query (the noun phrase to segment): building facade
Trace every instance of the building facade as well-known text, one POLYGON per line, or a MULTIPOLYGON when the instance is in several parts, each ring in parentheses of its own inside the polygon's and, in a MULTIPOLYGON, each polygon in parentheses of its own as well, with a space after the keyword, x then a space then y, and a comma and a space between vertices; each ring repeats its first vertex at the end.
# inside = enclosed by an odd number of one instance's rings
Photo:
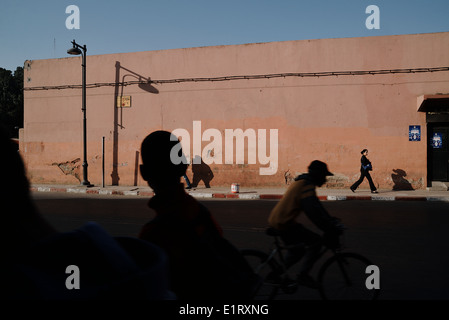
MULTIPOLYGON (((329 179, 327 187, 349 187, 360 175, 360 150, 368 148, 374 169, 372 176, 377 187, 391 189, 416 189, 430 187, 433 181, 449 181, 449 154, 447 141, 449 126, 449 32, 441 33, 355 38, 307 40, 181 49, 87 56, 87 148, 90 182, 99 186, 104 173, 106 185, 144 185, 139 173, 140 144, 146 135, 156 130, 172 131, 182 139, 184 149, 190 161, 188 176, 218 186, 227 186, 237 182, 243 187, 285 185, 299 173, 307 171, 308 164, 316 159, 326 162, 335 176, 329 179)), ((24 67, 24 125, 20 137, 20 149, 26 163, 30 180, 34 183, 79 184, 82 178, 83 139, 81 101, 81 56, 56 59, 26 61, 24 67)))

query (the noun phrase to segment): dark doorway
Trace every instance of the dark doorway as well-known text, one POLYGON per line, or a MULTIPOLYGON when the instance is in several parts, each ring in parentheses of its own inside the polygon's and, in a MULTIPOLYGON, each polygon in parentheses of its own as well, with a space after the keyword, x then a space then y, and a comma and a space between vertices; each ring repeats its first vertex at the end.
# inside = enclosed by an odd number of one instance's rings
POLYGON ((432 187, 432 182, 449 182, 449 147, 448 143, 449 123, 449 95, 439 94, 431 94, 418 97, 418 112, 426 112, 427 134, 427 186, 432 187))
POLYGON ((449 145, 448 141, 449 133, 449 123, 428 123, 428 163, 429 175, 430 181, 441 181, 445 182, 449 181, 449 145))

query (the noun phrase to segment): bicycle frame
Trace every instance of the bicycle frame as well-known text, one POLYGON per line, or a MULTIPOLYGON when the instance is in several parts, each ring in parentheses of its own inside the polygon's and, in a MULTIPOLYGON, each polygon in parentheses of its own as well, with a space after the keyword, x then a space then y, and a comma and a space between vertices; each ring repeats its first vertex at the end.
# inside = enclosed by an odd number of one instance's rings
MULTIPOLYGON (((301 243, 293 245, 283 245, 280 240, 278 236, 274 236, 274 247, 271 252, 268 256, 266 263, 268 263, 274 259, 275 263, 277 267, 282 267, 282 273, 285 273, 291 266, 287 267, 284 256, 283 251, 297 248, 301 247, 305 244, 301 243), (275 259, 274 258, 277 254, 279 261, 275 259), (280 266, 278 265, 280 260, 280 266)), ((324 245, 320 252, 316 257, 315 262, 319 260, 327 251, 331 251, 335 255, 343 250, 343 246, 341 246, 337 249, 331 249, 325 246, 324 245)))
MULTIPOLYGON (((345 251, 344 241, 340 241, 340 245, 337 248, 324 246, 316 256, 313 263, 320 261, 320 266, 314 266, 313 269, 317 271, 316 279, 319 285, 318 289, 322 298, 326 300, 339 299, 361 299, 376 300, 380 291, 367 291, 365 286, 365 274, 366 266, 373 264, 370 260, 359 254, 345 251), (328 251, 331 252, 330 257, 322 258, 328 251), (339 277, 344 282, 332 282, 339 277), (365 292, 371 292, 367 296, 365 292)), ((293 294, 301 284, 291 276, 294 276, 288 271, 302 259, 291 265, 286 265, 286 258, 283 251, 305 246, 303 243, 292 245, 284 245, 279 235, 267 231, 267 234, 274 238, 273 245, 275 246, 267 252, 248 249, 247 256, 255 258, 257 263, 254 267, 254 271, 258 274, 263 274, 268 277, 267 287, 268 291, 264 290, 262 296, 267 296, 271 299, 276 296, 278 289, 280 289, 286 294, 293 294), (271 287, 276 289, 269 289, 271 287)), ((343 233, 340 236, 342 239, 343 233)))

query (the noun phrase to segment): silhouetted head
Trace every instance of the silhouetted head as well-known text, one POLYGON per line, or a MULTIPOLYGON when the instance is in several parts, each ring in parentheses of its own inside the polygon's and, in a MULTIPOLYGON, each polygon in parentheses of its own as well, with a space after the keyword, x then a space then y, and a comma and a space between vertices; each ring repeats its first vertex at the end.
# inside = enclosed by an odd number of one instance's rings
POLYGON ((0 167, 2 171, 2 183, 0 183, 0 197, 3 199, 2 206, 7 207, 5 201, 9 201, 15 199, 29 198, 29 184, 26 177, 24 165, 20 155, 16 147, 11 139, 9 139, 5 132, 0 129, 0 148, 2 155, 0 158, 0 167))
POLYGON ((361 154, 366 156, 368 153, 368 149, 363 149, 361 152, 361 154))
POLYGON ((323 162, 318 160, 313 160, 315 161, 312 161, 308 168, 309 177, 311 178, 314 183, 318 186, 322 186, 326 181, 326 177, 329 176, 333 176, 333 175, 328 169, 327 164, 323 162))
POLYGON ((2 214, 1 220, 2 230, 0 233, 0 250, 6 250, 11 252, 20 251, 21 246, 28 245, 56 231, 38 214, 30 194, 29 185, 25 170, 24 164, 20 155, 13 143, 2 129, 0 129, 0 148, 1 152, 0 163, 0 167, 2 171, 2 183, 0 183, 0 202, 2 214))
POLYGON ((182 148, 178 138, 171 133, 166 131, 155 131, 146 137, 143 141, 141 147, 142 164, 140 167, 142 178, 147 181, 150 186, 156 192, 172 188, 179 183, 180 179, 186 172, 187 166, 187 162, 182 150, 182 148))

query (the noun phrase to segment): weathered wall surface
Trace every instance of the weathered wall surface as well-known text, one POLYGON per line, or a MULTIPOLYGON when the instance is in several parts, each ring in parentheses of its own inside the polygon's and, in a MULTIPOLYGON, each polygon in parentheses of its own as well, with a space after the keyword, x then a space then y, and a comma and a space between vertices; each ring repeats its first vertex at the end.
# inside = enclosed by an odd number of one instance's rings
MULTIPOLYGON (((87 56, 87 83, 111 83, 115 85, 87 89, 87 116, 89 181, 97 185, 101 183, 102 137, 105 137, 106 184, 135 185, 145 184, 138 173, 140 141, 153 130, 187 129, 191 140, 190 158, 198 155, 192 146, 207 129, 217 129, 222 137, 222 155, 210 146, 208 141, 201 141, 202 160, 222 159, 222 164, 208 164, 214 175, 211 185, 228 185, 237 181, 243 186, 271 186, 282 185, 297 174, 306 171, 309 163, 316 158, 325 161, 336 176, 329 181, 328 187, 348 186, 359 178, 360 150, 368 147, 374 168, 373 179, 380 188, 392 188, 395 169, 406 171, 406 179, 416 188, 426 187, 427 166, 425 113, 417 112, 417 97, 424 94, 448 93, 449 72, 317 77, 293 77, 262 79, 121 86, 122 82, 150 78, 155 80, 283 73, 372 70, 447 66, 449 61, 449 33, 429 34, 360 38, 312 40, 182 49, 93 56, 87 56), (225 164, 225 129, 254 130, 257 139, 262 139, 259 129, 266 130, 268 156, 270 129, 278 129, 278 160, 276 174, 260 176, 261 158, 256 156, 256 164, 248 164, 248 154, 259 149, 245 149, 245 164, 225 164), (421 142, 408 142, 408 125, 422 125, 421 142), (115 108, 117 95, 131 96, 132 108, 115 108), (201 130, 194 132, 195 121, 201 121, 201 130)), ((35 183, 78 183, 82 175, 82 128, 81 89, 25 90, 25 119, 21 145, 31 181, 35 183)), ((25 87, 81 84, 81 56, 68 58, 31 61, 25 64, 25 87)), ((192 179, 192 164, 187 174, 192 179)))

